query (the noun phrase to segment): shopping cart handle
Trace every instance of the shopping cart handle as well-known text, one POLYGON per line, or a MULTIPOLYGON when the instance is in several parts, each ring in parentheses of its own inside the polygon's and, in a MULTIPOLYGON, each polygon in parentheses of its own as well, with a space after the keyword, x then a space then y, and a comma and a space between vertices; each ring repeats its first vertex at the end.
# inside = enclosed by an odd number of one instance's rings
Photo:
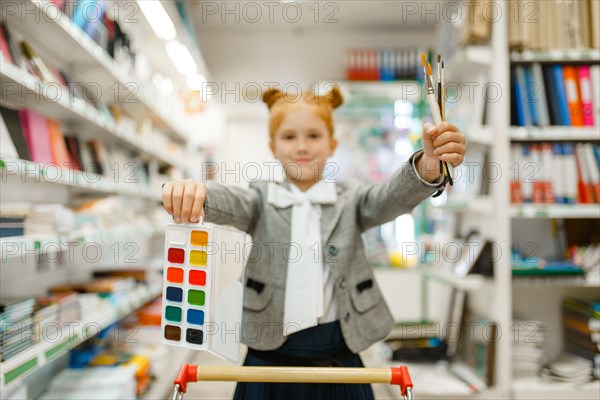
POLYGON ((346 368, 314 367, 258 367, 236 366, 225 367, 215 366, 201 366, 184 364, 181 368, 177 377, 174 382, 175 386, 172 399, 181 400, 186 391, 188 382, 207 381, 265 382, 310 383, 349 383, 360 384, 383 383, 396 384, 400 386, 402 397, 407 400, 412 400, 412 383, 407 366, 387 368, 346 368))
POLYGON ((398 367, 391 367, 392 373, 391 384, 396 384, 400 386, 401 395, 408 400, 412 400, 412 391, 413 385, 408 368, 409 367, 403 366, 398 367))

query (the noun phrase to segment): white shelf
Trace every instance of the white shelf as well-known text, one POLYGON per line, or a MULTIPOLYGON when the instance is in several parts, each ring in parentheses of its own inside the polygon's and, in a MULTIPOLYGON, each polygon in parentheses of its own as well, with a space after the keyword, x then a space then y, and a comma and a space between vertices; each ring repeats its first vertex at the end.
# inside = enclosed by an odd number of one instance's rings
POLYGON ((117 141, 143 154, 157 159, 165 163, 183 168, 182 163, 176 159, 167 157, 161 149, 153 148, 145 142, 136 137, 136 134, 117 127, 114 123, 103 118, 97 110, 89 104, 70 95, 65 88, 59 88, 55 85, 48 85, 40 81, 35 77, 12 64, 0 56, 0 75, 4 84, 11 84, 11 88, 19 89, 10 95, 3 93, 6 99, 21 107, 30 108, 50 118, 60 121, 69 121, 84 128, 86 133, 95 135, 102 140, 117 141))
POLYGON ((522 205, 512 205, 510 212, 512 218, 570 218, 574 219, 581 218, 600 218, 600 204, 575 204, 571 205, 559 204, 542 204, 538 205, 530 204, 524 204, 522 205))
POLYGON ((511 127, 510 132, 511 140, 516 141, 600 141, 600 127, 568 127, 554 126, 542 127, 531 126, 527 127, 511 127))
POLYGON ((424 265, 420 265, 413 270, 419 273, 424 277, 441 282, 457 289, 468 291, 478 291, 487 288, 491 282, 491 279, 480 275, 473 274, 462 277, 454 275, 452 272, 437 266, 424 265))
POLYGON ((490 66, 492 63, 492 49, 488 46, 468 46, 468 47, 458 49, 449 62, 447 70, 445 74, 447 82, 460 82, 466 80, 466 78, 473 78, 475 74, 488 71, 490 66))
POLYGON ((600 62, 600 50, 596 49, 569 49, 568 50, 534 51, 512 52, 510 55, 511 62, 559 62, 580 61, 587 62, 587 61, 596 63, 600 62))
POLYGON ((153 191, 149 185, 137 183, 119 182, 111 182, 109 178, 91 173, 85 173, 81 171, 60 169, 57 164, 44 166, 39 163, 4 156, 0 155, 0 173, 5 173, 4 170, 11 169, 5 174, 19 176, 22 182, 32 182, 39 183, 43 182, 64 185, 88 192, 103 193, 112 193, 156 200, 160 200, 160 194, 153 191))
POLYGON ((600 288, 600 276, 596 276, 591 278, 575 277, 546 277, 541 276, 537 277, 513 277, 513 287, 516 288, 526 289, 541 288, 565 287, 584 288, 600 288))
POLYGON ((494 140, 492 128, 488 126, 473 126, 463 132, 465 134, 467 146, 471 144, 492 145, 494 140))
POLYGON ((542 400, 550 400, 555 399, 559 400, 570 399, 575 399, 580 400, 589 399, 598 400, 600 397, 600 382, 596 381, 581 385, 566 384, 553 382, 545 382, 538 378, 524 378, 514 377, 512 387, 513 399, 518 400, 527 400, 531 399, 542 400))
POLYGON ((160 295, 162 291, 161 285, 153 285, 151 288, 140 286, 131 292, 119 307, 110 306, 108 302, 106 308, 89 315, 72 326, 71 335, 65 334, 66 328, 58 340, 39 342, 12 358, 0 364, 0 387, 4 390, 6 386, 11 385, 43 367, 45 365, 86 340, 95 333, 98 327, 104 329, 137 309, 146 303, 160 295))
POLYGON ((191 363, 197 354, 197 350, 187 349, 173 349, 174 357, 170 357, 168 363, 164 369, 163 374, 156 381, 152 382, 149 390, 141 396, 141 400, 153 400, 170 398, 174 387, 174 379, 182 365, 191 363))
POLYGON ((124 226, 105 229, 88 228, 83 230, 73 232, 68 235, 39 235, 4 237, 0 239, 0 247, 3 250, 3 258, 20 257, 21 251, 13 255, 4 253, 4 252, 13 246, 15 246, 19 249, 43 249, 49 245, 54 246, 59 245, 62 250, 68 250, 68 243, 79 243, 104 242, 111 240, 118 240, 122 238, 127 238, 136 237, 136 239, 151 237, 155 235, 164 233, 164 228, 160 228, 150 225, 144 230, 140 230, 139 227, 128 225, 124 226))
POLYGON ((18 27, 32 39, 53 44, 47 49, 73 68, 80 66, 81 76, 88 82, 93 82, 101 87, 104 100, 112 99, 138 118, 150 118, 167 132, 172 138, 184 143, 187 139, 188 135, 183 127, 158 104, 143 92, 143 86, 130 76, 128 76, 106 52, 54 6, 49 1, 41 0, 17 0, 17 7, 21 10, 29 10, 27 18, 21 13, 15 13, 7 16, 9 25, 18 27), (34 6, 35 12, 31 11, 34 6))
POLYGON ((493 199, 489 196, 477 196, 479 197, 467 198, 449 198, 445 204, 438 207, 447 211, 461 212, 465 212, 483 214, 489 214, 493 209, 493 199))

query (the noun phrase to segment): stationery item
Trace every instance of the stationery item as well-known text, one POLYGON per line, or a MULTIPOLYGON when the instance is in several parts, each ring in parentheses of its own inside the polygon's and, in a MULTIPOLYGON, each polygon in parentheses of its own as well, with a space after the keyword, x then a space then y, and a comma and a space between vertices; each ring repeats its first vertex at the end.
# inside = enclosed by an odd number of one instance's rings
POLYGON ((594 126, 595 122, 594 116, 593 89, 590 74, 590 65, 584 65, 577 68, 581 98, 582 109, 583 115, 583 124, 586 126, 594 126))
POLYGON ((562 123, 560 115, 560 110, 558 101, 557 90, 557 86, 555 82, 552 67, 544 67, 543 70, 544 80, 545 80, 547 91, 546 89, 547 97, 546 97, 549 113, 550 121, 551 125, 561 125, 562 123))
POLYGON ((580 99, 577 73, 575 67, 567 65, 563 67, 563 72, 566 96, 567 100, 570 120, 572 126, 584 126, 584 121, 581 101, 580 99))
POLYGON ((14 158, 18 158, 18 154, 7 127, 6 126, 3 118, 0 114, 0 154, 7 156, 13 157, 14 158))
MULTIPOLYGON (((17 150, 18 158, 26 160, 31 160, 28 148, 23 133, 18 111, 0 106, 0 113, 12 142, 17 150)), ((3 146, 0 151, 4 156, 5 151, 3 146)))
POLYGON ((586 204, 593 202, 592 187, 590 183, 590 177, 588 168, 584 149, 583 144, 579 143, 575 145, 575 149, 574 153, 577 167, 577 173, 578 177, 577 181, 578 185, 578 197, 579 203, 586 204))
POLYGON ((48 120, 49 131, 52 153, 53 158, 55 162, 65 169, 69 169, 69 162, 70 160, 69 155, 63 134, 60 125, 57 121, 53 120, 48 120))
MULTIPOLYGON (((563 67, 560 65, 555 65, 550 67, 552 71, 553 79, 558 107, 558 109, 560 120, 560 125, 567 126, 571 126, 571 120, 569 110, 569 106, 568 99, 563 71, 563 67)), ((550 96, 552 96, 552 92, 550 92, 550 96)))
POLYGON ((48 121, 43 116, 32 110, 24 109, 18 112, 28 150, 32 161, 40 163, 52 163, 53 161, 48 123, 48 121))
POLYGON ((240 356, 242 297, 242 286, 235 273, 243 270, 246 235, 242 232, 232 229, 203 224, 173 224, 167 224, 164 254, 164 269, 163 306, 161 329, 163 343, 176 346, 206 351, 233 362, 238 363, 240 356))
POLYGON ((565 202, 568 204, 574 204, 578 201, 579 182, 580 176, 578 169, 574 146, 572 143, 563 143, 562 147, 563 161, 563 169, 565 178, 564 182, 566 183, 565 196, 565 202))
POLYGON ((542 68, 540 63, 535 63, 531 66, 531 70, 534 88, 536 88, 538 95, 534 98, 537 117, 537 121, 539 126, 546 126, 550 125, 549 113, 547 103, 547 94, 544 82, 542 68))

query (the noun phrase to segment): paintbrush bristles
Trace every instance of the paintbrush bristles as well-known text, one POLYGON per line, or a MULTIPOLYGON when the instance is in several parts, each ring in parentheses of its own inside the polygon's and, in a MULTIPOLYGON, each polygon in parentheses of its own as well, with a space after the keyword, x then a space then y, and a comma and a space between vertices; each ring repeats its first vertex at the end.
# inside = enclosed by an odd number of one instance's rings
POLYGON ((431 76, 432 76, 432 69, 431 64, 428 63, 427 66, 428 75, 431 76))
POLYGON ((441 56, 439 53, 437 56, 437 62, 440 63, 441 61, 441 56))
POLYGON ((423 51, 421 54, 421 61, 424 68, 425 68, 427 63, 426 60, 425 54, 423 51))

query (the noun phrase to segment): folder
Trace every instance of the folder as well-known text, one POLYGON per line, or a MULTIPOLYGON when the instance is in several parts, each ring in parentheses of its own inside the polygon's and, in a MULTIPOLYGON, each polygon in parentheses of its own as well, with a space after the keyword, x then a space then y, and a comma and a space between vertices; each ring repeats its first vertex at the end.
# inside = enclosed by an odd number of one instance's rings
POLYGON ((592 143, 586 143, 582 145, 582 151, 584 155, 585 161, 585 166, 589 179, 590 190, 592 195, 591 201, 596 203, 600 203, 600 173, 595 159, 593 147, 592 143))
MULTIPOLYGON (((564 77, 563 72, 563 67, 560 65, 555 65, 551 67, 558 108, 560 121, 560 125, 567 126, 571 126, 571 122, 569 110, 569 106, 567 96, 564 77)), ((552 97, 552 92, 549 92, 549 96, 552 97)))
POLYGON ((542 146, 542 163, 541 167, 543 168, 543 203, 555 203, 555 198, 553 184, 553 179, 554 163, 553 156, 552 145, 548 143, 544 143, 542 146))
POLYGON ((576 68, 573 66, 563 66, 563 72, 564 82, 570 120, 572 126, 584 126, 583 110, 580 98, 579 81, 576 68))
POLYGON ((538 122, 538 126, 546 126, 550 125, 549 110, 548 112, 547 94, 544 83, 542 68, 540 63, 534 63, 531 67, 531 73, 532 71, 534 85, 533 87, 537 89, 537 95, 535 99, 535 103, 538 122))
POLYGON ((19 111, 19 116, 28 150, 32 161, 44 164, 54 162, 52 153, 48 122, 45 117, 30 109, 24 109, 19 111))
POLYGON ((577 165, 577 171, 578 177, 577 181, 578 187, 578 195, 579 203, 586 204, 591 203, 593 199, 592 188, 590 184, 590 177, 588 173, 587 163, 585 154, 585 150, 582 148, 583 144, 579 143, 575 145, 575 152, 574 152, 577 165))
POLYGON ((546 98, 549 112, 549 116, 551 125, 561 125, 560 111, 556 94, 556 86, 554 81, 554 77, 552 67, 544 67, 543 71, 545 82, 547 96, 546 98))
POLYGON ((85 29, 88 23, 88 19, 87 15, 91 13, 96 6, 97 0, 80 0, 75 8, 72 18, 73 23, 81 29, 85 31, 85 29))
POLYGON ((565 157, 562 152, 562 147, 560 143, 555 143, 552 145, 553 157, 553 163, 552 174, 553 178, 554 200, 555 203, 563 204, 567 204, 567 178, 565 168, 565 157))
POLYGON ((544 193, 545 187, 545 178, 543 172, 543 162, 540 145, 535 144, 530 146, 530 152, 532 161, 534 165, 538 167, 533 176, 527 176, 523 178, 532 180, 532 202, 535 204, 539 204, 544 203, 545 199, 544 193))
POLYGON ((594 113, 593 94, 594 90, 592 86, 591 78, 590 73, 590 65, 583 65, 579 66, 577 70, 579 79, 579 84, 581 95, 581 99, 583 115, 583 121, 585 126, 594 126, 595 123, 594 118, 594 113))
POLYGON ((8 129, 5 124, 3 117, 0 114, 0 155, 7 156, 15 158, 19 158, 18 153, 12 140, 8 129))
POLYGON ((10 109, 0 106, 0 112, 12 141, 16 149, 19 158, 25 160, 31 160, 23 132, 21 122, 19 116, 18 111, 10 109))
POLYGON ((528 67, 523 67, 525 85, 523 89, 525 95, 524 98, 525 104, 531 118, 531 124, 538 126, 540 125, 538 117, 537 109, 537 105, 540 101, 539 95, 539 91, 534 80, 532 68, 528 67))
POLYGON ((564 157, 564 162, 563 167, 565 179, 563 181, 565 184, 565 200, 567 204, 572 204, 576 203, 578 197, 579 183, 579 176, 574 147, 573 143, 562 143, 562 153, 564 157))
POLYGON ((61 166, 61 168, 66 169, 73 168, 69 166, 70 160, 69 154, 67 149, 62 131, 60 124, 56 121, 48 119, 48 121, 50 138, 53 158, 55 162, 61 166))

